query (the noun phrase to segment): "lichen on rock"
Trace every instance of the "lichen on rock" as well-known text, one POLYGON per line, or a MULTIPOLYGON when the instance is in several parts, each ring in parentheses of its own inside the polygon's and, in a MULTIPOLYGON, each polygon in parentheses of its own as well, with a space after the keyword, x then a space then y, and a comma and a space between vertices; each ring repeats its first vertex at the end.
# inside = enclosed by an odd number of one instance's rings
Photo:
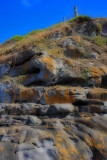
MULTIPOLYGON (((101 37, 96 19, 91 19, 88 17, 80 16, 75 19, 62 23, 45 30, 30 35, 23 39, 23 41, 14 41, 14 38, 6 42, 0 46, 0 160, 107 160, 107 81, 107 52, 106 40, 101 37), (102 42, 100 41, 100 46, 96 43, 95 38, 98 40, 105 40, 102 42)), ((99 23, 103 22, 100 19, 99 23)))

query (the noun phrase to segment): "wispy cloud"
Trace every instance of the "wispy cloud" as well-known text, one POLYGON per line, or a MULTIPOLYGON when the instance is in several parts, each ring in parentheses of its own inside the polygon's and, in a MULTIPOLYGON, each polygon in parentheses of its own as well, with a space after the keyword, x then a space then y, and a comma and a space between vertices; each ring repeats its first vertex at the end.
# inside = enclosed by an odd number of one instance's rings
POLYGON ((35 3, 37 3, 41 0, 20 0, 22 1, 22 5, 29 7, 33 5, 35 3))

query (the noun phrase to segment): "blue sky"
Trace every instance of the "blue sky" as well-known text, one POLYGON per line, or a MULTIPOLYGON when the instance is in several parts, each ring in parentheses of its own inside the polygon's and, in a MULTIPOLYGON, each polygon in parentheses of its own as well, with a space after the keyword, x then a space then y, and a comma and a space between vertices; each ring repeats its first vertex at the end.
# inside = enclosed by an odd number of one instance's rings
POLYGON ((78 5, 78 11, 80 15, 88 15, 92 17, 107 17, 107 0, 0 0, 0 43, 1 43, 15 35, 24 35, 31 31, 36 29, 40 29, 48 27, 59 22, 59 21, 63 21, 63 17, 65 16, 67 20, 74 16, 74 12, 73 11, 74 5, 78 5))

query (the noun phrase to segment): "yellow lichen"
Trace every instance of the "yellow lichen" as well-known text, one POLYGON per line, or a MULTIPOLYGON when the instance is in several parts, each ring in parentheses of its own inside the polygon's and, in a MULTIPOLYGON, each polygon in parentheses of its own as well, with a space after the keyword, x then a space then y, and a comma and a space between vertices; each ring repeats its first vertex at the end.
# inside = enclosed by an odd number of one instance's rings
POLYGON ((58 148, 59 154, 59 160, 70 160, 70 155, 68 149, 67 150, 66 146, 64 146, 62 135, 59 133, 57 133, 56 138, 56 147, 58 148))

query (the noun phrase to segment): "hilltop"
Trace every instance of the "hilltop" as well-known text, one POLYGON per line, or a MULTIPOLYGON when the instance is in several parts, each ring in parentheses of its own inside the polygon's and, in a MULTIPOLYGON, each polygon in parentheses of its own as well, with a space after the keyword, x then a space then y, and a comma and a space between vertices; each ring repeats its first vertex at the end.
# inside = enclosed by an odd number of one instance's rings
POLYGON ((107 121, 107 18, 98 18, 92 19, 87 16, 79 16, 71 20, 54 25, 46 29, 33 31, 24 36, 19 35, 14 37, 0 45, 0 160, 48 160, 106 160, 107 154, 107 129, 106 125, 107 121))

